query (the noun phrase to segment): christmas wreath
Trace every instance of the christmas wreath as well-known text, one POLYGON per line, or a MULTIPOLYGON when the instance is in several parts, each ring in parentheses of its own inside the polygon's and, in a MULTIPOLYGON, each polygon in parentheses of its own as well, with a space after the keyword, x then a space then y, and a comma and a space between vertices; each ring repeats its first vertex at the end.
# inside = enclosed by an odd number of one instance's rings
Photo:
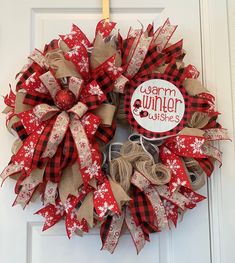
POLYGON ((176 28, 167 18, 165 23, 155 31, 152 23, 145 29, 130 29, 125 39, 115 27, 115 23, 103 20, 97 24, 94 41, 90 42, 86 36, 75 24, 70 33, 53 40, 41 51, 35 49, 29 59, 29 63, 17 75, 17 81, 15 92, 11 89, 8 95, 4 97, 7 129, 12 133, 17 133, 18 137, 12 148, 13 155, 8 165, 1 174, 2 181, 9 177, 16 179, 14 205, 19 204, 24 207, 30 202, 40 197, 44 207, 35 213, 45 218, 44 231, 64 219, 68 238, 75 234, 80 235, 96 226, 100 227, 100 235, 103 249, 113 253, 125 226, 128 229, 138 252, 143 248, 151 233, 176 225, 179 216, 205 198, 196 192, 204 185, 207 176, 212 174, 215 160, 221 163, 221 152, 213 146, 213 141, 228 139, 227 133, 217 121, 218 113, 215 108, 214 98, 198 80, 199 72, 193 65, 185 65, 183 61, 185 54, 182 40, 170 45, 170 39, 176 28), (125 127, 130 133, 126 142, 116 142, 114 138, 116 125, 125 127))

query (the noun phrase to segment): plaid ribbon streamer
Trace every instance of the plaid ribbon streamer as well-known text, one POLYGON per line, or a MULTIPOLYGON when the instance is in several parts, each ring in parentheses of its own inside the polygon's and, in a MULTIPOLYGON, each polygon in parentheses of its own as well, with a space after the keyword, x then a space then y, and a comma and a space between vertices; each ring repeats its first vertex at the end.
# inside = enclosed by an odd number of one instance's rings
POLYGON ((165 63, 169 63, 171 61, 175 59, 177 59, 181 58, 182 54, 183 40, 181 40, 176 43, 163 50, 163 53, 165 53, 165 63))
POLYGON ((16 91, 19 91, 21 89, 21 85, 34 73, 36 72, 40 74, 44 73, 44 69, 39 65, 36 62, 32 62, 30 66, 25 70, 27 71, 24 71, 16 85, 16 91))
POLYGON ((137 74, 138 74, 138 76, 146 75, 150 73, 155 69, 161 65, 165 60, 165 54, 161 53, 158 52, 155 47, 154 47, 149 50, 148 51, 142 65, 137 74))
POLYGON ((142 225, 143 222, 147 223, 151 225, 154 225, 154 211, 152 206, 150 202, 144 193, 145 192, 140 191, 138 188, 133 185, 132 191, 133 190, 131 197, 132 199, 129 204, 129 207, 132 214, 137 225, 142 225))
POLYGON ((113 137, 115 133, 116 129, 116 123, 114 120, 111 127, 103 127, 102 125, 98 127, 98 128, 95 135, 96 137, 105 143, 108 143, 113 137))
POLYGON ((47 94, 32 92, 27 92, 23 101, 23 104, 27 104, 33 106, 35 106, 39 104, 45 103, 51 105, 53 104, 53 101, 49 95, 47 94))
POLYGON ((22 123, 20 119, 19 121, 13 124, 13 127, 14 129, 17 133, 19 137, 23 142, 28 136, 27 132, 22 123))
POLYGON ((47 124, 42 133, 40 137, 36 146, 32 160, 32 167, 30 168, 34 169, 37 167, 42 167, 43 163, 44 165, 45 160, 41 159, 41 155, 44 151, 47 145, 47 142, 50 136, 55 120, 56 117, 55 117, 51 119, 50 120, 48 124, 47 124))
POLYGON ((170 76, 173 77, 174 81, 175 81, 181 84, 182 82, 185 78, 185 70, 184 68, 178 69, 176 63, 174 62, 172 63, 170 63, 167 67, 164 73, 165 74, 170 76))
POLYGON ((94 74, 94 78, 98 84, 101 88, 104 93, 104 94, 108 94, 107 93, 112 91, 113 89, 113 84, 114 84, 113 80, 109 77, 108 73, 107 73, 102 69, 100 70, 94 74))
POLYGON ((68 166, 72 165, 78 158, 78 153, 74 143, 74 141, 70 130, 68 129, 66 133, 65 137, 62 143, 63 149, 62 153, 62 157, 61 168, 62 170, 68 166))
POLYGON ((50 181, 54 183, 58 183, 60 181, 62 174, 61 166, 62 154, 62 145, 60 145, 57 150, 55 155, 51 158, 48 161, 45 169, 44 176, 44 177, 46 181, 50 181))
POLYGON ((211 107, 211 106, 206 99, 204 99, 199 97, 193 96, 195 97, 190 97, 190 110, 192 113, 195 112, 203 112, 207 113, 211 107))

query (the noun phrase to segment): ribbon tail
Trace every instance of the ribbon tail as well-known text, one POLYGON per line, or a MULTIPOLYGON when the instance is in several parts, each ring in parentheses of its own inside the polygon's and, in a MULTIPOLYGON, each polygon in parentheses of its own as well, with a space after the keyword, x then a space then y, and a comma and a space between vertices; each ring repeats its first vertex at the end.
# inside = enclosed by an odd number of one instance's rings
POLYGON ((144 236, 144 234, 142 230, 141 226, 137 226, 133 217, 130 212, 129 208, 126 208, 126 212, 125 219, 126 224, 130 232, 131 236, 136 248, 137 252, 138 255, 139 253, 144 246, 146 242, 144 236))
POLYGON ((121 233, 123 227, 124 219, 125 214, 123 213, 120 215, 115 215, 112 217, 108 217, 107 219, 102 225, 100 229, 100 234, 102 242, 102 244, 103 244, 101 249, 109 251, 111 254, 113 253, 118 243, 121 233))
POLYGON ((43 153, 42 154, 41 158, 45 158, 47 157, 52 158, 55 154, 59 145, 62 141, 65 135, 69 125, 69 117, 67 113, 63 111, 57 117, 54 124, 46 147, 43 153))
POLYGON ((78 163, 80 168, 83 181, 86 186, 89 182, 94 176, 88 168, 91 167, 92 163, 92 155, 90 145, 86 134, 82 124, 80 120, 74 116, 71 116, 70 128, 75 144, 78 151, 79 161, 78 163))

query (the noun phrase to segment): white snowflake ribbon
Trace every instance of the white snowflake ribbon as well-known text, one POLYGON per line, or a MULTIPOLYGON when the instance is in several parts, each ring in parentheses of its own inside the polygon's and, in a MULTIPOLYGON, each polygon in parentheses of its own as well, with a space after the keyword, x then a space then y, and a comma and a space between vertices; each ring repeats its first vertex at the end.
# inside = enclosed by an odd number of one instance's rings
POLYGON ((128 78, 124 77, 126 76, 121 75, 119 78, 118 77, 114 83, 114 92, 123 93, 124 93, 125 84, 129 81, 128 78))
POLYGON ((44 205, 51 204, 55 205, 56 196, 57 194, 57 190, 58 184, 56 183, 54 183, 50 181, 48 181, 46 187, 44 194, 44 205))
POLYGON ((76 98, 78 98, 82 87, 83 81, 83 80, 73 76, 71 77, 70 78, 69 83, 69 87, 68 87, 70 91, 72 91, 76 98))
POLYGON ((56 106, 51 106, 47 104, 38 104, 40 105, 36 105, 33 109, 33 112, 37 119, 42 120, 40 121, 44 121, 47 120, 51 118, 57 113, 60 111, 56 106))
POLYGON ((29 59, 33 60, 36 63, 41 67, 48 66, 46 62, 46 60, 42 53, 39 50, 35 49, 33 53, 29 56, 29 59))
POLYGON ((88 139, 80 120, 75 116, 72 116, 70 122, 70 129, 75 143, 79 154, 80 164, 81 168, 83 168, 91 166, 92 162, 92 156, 90 147, 88 139))
POLYGON ((175 190, 172 194, 169 189, 166 185, 162 185, 164 186, 156 186, 155 189, 157 190, 159 195, 164 198, 173 203, 179 207, 183 210, 185 209, 185 203, 186 205, 189 201, 185 196, 176 191, 175 190))
POLYGON ((65 135, 69 125, 69 115, 64 111, 58 115, 54 124, 48 141, 45 149, 41 157, 44 158, 48 157, 52 158, 56 152, 59 145, 63 139, 65 135))
POLYGON ((39 77, 42 82, 46 87, 51 95, 52 98, 55 99, 56 93, 61 89, 60 86, 57 81, 53 75, 50 71, 48 71, 39 77))
POLYGON ((23 169, 24 166, 22 162, 22 164, 17 163, 13 163, 11 164, 10 164, 5 168, 1 174, 2 184, 3 184, 6 179, 10 176, 15 174, 19 172, 23 169))
POLYGON ((70 113, 76 114, 80 119, 86 112, 87 112, 88 108, 84 103, 80 102, 77 103, 77 104, 67 111, 70 113))
POLYGON ((105 250, 110 251, 108 252, 113 253, 116 247, 121 234, 121 231, 123 226, 125 213, 120 214, 122 215, 117 215, 115 214, 112 218, 111 226, 110 226, 108 234, 106 239, 103 245, 102 249, 105 250))
POLYGON ((136 247, 137 253, 138 254, 144 246, 146 242, 144 237, 144 233, 143 232, 141 226, 137 226, 131 213, 128 207, 126 208, 125 221, 127 226, 129 230, 132 237, 134 243, 136 247))
POLYGON ((143 34, 142 34, 139 39, 136 47, 131 58, 127 67, 125 74, 128 77, 132 77, 137 73, 141 66, 144 60, 148 50, 150 44, 152 40, 152 37, 147 37, 143 34))

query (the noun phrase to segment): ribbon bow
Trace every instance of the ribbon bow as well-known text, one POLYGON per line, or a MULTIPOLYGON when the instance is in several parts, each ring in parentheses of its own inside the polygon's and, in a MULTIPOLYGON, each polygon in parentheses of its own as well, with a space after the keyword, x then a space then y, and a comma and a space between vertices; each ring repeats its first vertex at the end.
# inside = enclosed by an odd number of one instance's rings
POLYGON ((106 97, 95 80, 84 87, 83 85, 83 81, 75 77, 70 78, 68 86, 68 90, 62 90, 51 72, 47 72, 39 77, 51 95, 57 107, 46 104, 40 104, 34 107, 33 112, 40 121, 50 120, 57 114, 49 137, 45 148, 41 155, 41 158, 53 158, 57 150, 58 146, 64 138, 69 128, 74 140, 78 154, 82 177, 86 186, 95 175, 97 179, 100 179, 99 163, 96 157, 92 152, 92 147, 90 144, 89 140, 95 133, 100 123, 100 118, 87 111, 97 108, 106 98, 106 97), (74 105, 68 109, 68 105, 63 105, 64 99, 57 96, 64 91, 66 91, 65 95, 69 95, 68 99, 71 99, 74 105))

